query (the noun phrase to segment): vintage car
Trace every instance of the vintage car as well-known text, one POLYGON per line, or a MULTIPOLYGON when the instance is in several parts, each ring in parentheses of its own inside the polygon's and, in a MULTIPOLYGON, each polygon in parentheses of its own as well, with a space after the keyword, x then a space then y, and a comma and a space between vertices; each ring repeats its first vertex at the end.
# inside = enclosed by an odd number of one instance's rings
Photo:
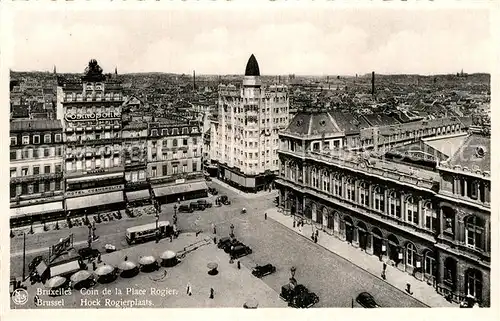
POLYGON ((225 244, 224 245, 223 249, 226 253, 230 253, 231 249, 232 246, 233 248, 240 245, 245 245, 239 241, 235 239, 230 239, 230 241, 225 244))
POLYGON ((229 244, 231 242, 231 238, 229 237, 224 237, 220 239, 219 240, 217 246, 220 249, 225 249, 227 244, 229 244))
POLYGON ((362 307, 367 308, 378 308, 380 307, 376 302, 371 294, 367 292, 361 292, 356 298, 356 300, 362 307))
POLYGON ((180 205, 178 208, 178 212, 181 213, 192 213, 194 212, 194 208, 193 210, 189 205, 180 205))
POLYGON ((258 278, 261 278, 265 276, 273 273, 276 271, 276 267, 275 267, 271 264, 267 264, 262 266, 257 265, 252 271, 252 275, 253 275, 258 278))
POLYGON ((233 247, 232 251, 230 251, 231 258, 236 259, 237 259, 250 254, 252 253, 252 250, 247 246, 243 244, 241 244, 233 247))
POLYGON ((197 200, 197 202, 199 207, 203 207, 204 209, 206 208, 210 208, 212 207, 212 203, 208 202, 209 201, 202 199, 204 200, 197 200))
POLYGON ((100 252, 99 250, 86 247, 78 250, 78 254, 80 255, 83 260, 88 260, 86 259, 92 258, 99 257, 97 256, 101 253, 100 252))
POLYGON ((305 286, 301 285, 285 284, 282 288, 280 298, 286 301, 290 307, 299 308, 309 308, 313 306, 319 302, 319 297, 314 293, 309 291, 305 286))
POLYGON ((219 197, 220 200, 223 205, 230 205, 231 203, 226 195, 223 195, 219 197))

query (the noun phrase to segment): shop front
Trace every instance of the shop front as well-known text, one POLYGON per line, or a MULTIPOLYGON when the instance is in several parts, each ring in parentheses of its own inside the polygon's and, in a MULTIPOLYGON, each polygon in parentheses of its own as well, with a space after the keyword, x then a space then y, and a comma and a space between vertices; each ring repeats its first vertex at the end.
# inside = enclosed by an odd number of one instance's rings
POLYGON ((78 216, 86 214, 84 213, 91 214, 124 209, 124 198, 123 191, 116 191, 114 192, 82 196, 73 198, 66 199, 66 204, 65 208, 67 214, 68 212, 73 216, 78 216))
POLYGON ((56 220, 60 218, 64 217, 64 210, 62 201, 56 201, 58 202, 53 202, 29 205, 24 206, 20 207, 10 208, 10 223, 11 227, 13 227, 29 225, 34 222, 47 222, 56 220))
POLYGON ((202 198, 208 196, 208 187, 204 181, 200 181, 196 182, 188 183, 183 183, 163 186, 153 187, 154 197, 161 203, 165 204, 180 201, 192 199, 202 198))

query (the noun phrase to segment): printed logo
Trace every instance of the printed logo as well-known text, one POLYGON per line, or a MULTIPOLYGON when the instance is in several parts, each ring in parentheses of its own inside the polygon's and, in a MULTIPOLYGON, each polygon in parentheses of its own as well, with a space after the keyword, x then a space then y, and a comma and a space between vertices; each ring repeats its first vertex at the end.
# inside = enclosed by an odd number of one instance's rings
POLYGON ((28 299, 28 293, 26 290, 19 288, 15 290, 14 291, 12 295, 12 301, 17 305, 23 305, 27 303, 28 299))

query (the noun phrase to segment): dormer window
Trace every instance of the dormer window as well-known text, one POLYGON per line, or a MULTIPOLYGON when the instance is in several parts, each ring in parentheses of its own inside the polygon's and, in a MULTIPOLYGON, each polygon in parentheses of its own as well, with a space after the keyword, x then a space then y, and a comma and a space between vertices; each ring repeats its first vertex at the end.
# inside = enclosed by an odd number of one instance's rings
POLYGON ((481 158, 483 158, 485 156, 486 152, 484 147, 480 146, 479 145, 476 149, 476 157, 481 158))

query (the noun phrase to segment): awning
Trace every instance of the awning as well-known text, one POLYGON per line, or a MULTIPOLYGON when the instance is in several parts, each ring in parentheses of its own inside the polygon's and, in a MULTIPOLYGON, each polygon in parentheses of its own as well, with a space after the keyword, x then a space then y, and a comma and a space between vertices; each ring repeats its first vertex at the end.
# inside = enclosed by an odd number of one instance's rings
POLYGON ((87 176, 75 178, 69 178, 67 179, 67 183, 76 183, 92 181, 99 180, 115 178, 123 177, 123 173, 110 173, 112 174, 95 175, 91 176, 87 176))
POLYGON ((74 198, 66 200, 66 210, 72 210, 81 208, 85 208, 97 206, 122 202, 124 201, 123 194, 122 190, 116 192, 106 193, 102 194, 92 195, 74 198))
POLYGON ((50 270, 50 277, 59 276, 57 275, 66 274, 71 274, 80 270, 80 266, 77 260, 51 267, 50 270))
POLYGON ((63 210, 63 206, 62 201, 58 201, 60 202, 55 202, 39 204, 28 206, 13 208, 10 209, 11 218, 16 217, 35 214, 44 213, 54 212, 63 210))
POLYGON ((148 199, 150 198, 150 194, 148 189, 144 190, 129 192, 126 193, 127 199, 129 201, 135 201, 139 200, 148 199))
POLYGON ((154 188, 155 196, 158 197, 178 194, 196 191, 201 190, 206 190, 207 186, 205 182, 197 182, 193 183, 189 183, 174 185, 165 186, 156 188, 154 188))

